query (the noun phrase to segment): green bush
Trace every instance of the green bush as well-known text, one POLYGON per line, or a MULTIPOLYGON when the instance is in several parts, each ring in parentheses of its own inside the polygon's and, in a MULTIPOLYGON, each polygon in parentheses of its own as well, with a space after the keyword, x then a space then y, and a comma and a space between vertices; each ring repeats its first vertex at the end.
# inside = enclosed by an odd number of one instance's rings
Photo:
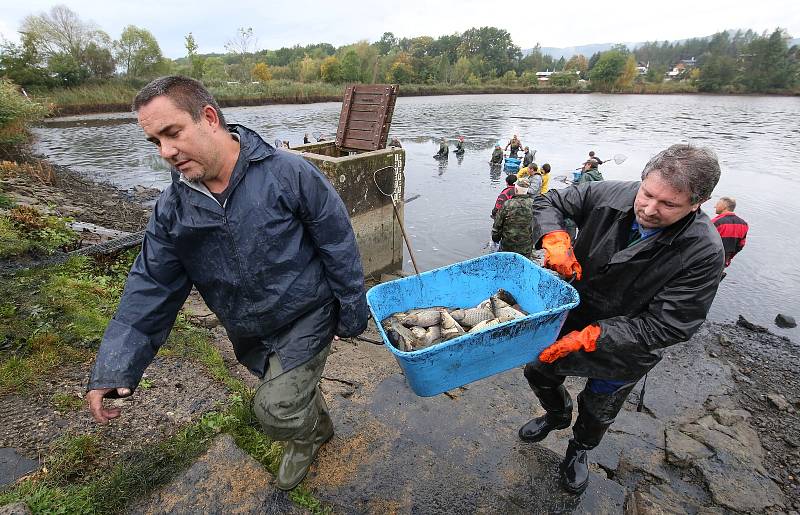
POLYGON ((22 143, 27 137, 26 126, 30 123, 41 119, 49 113, 49 109, 43 105, 27 98, 18 90, 17 86, 7 79, 0 79, 0 147, 22 143))

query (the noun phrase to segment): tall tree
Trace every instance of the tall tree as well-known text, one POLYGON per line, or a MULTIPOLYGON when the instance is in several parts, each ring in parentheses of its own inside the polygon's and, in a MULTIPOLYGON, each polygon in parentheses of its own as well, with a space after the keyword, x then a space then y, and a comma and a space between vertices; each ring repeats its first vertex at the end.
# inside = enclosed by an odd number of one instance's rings
POLYGON ((602 91, 611 91, 624 72, 627 58, 619 49, 601 53, 595 65, 591 69, 589 75, 593 88, 602 91))
POLYGON ((49 86, 52 81, 34 45, 30 43, 29 39, 24 36, 20 45, 5 40, 0 46, 0 76, 4 77, 25 88, 49 86))
POLYGON ((118 64, 128 78, 149 78, 156 70, 163 58, 159 45, 152 33, 146 29, 140 28, 129 24, 123 31, 119 39, 114 44, 115 54, 118 64))
POLYGON ((341 60, 341 73, 342 79, 346 82, 361 82, 361 64, 357 53, 353 49, 349 49, 344 55, 341 60))
POLYGON ((700 75, 698 79, 698 90, 708 92, 714 92, 722 90, 725 86, 732 86, 737 76, 737 63, 735 59, 724 54, 722 55, 710 55, 705 61, 700 71, 700 75))
POLYGON ((70 73, 72 79, 83 80, 92 76, 93 71, 99 71, 102 77, 107 70, 107 55, 103 50, 110 50, 111 38, 93 23, 81 20, 77 14, 64 5, 56 5, 47 13, 27 16, 22 22, 20 30, 25 40, 35 48, 38 56, 49 65, 51 60, 55 59, 54 65, 61 71, 53 73, 61 73, 66 69, 76 65, 82 69, 78 75, 70 73))
POLYGON ((638 75, 637 64, 635 57, 630 53, 626 58, 622 71, 614 86, 625 89, 631 86, 638 75))
POLYGON ((574 70, 579 72, 580 76, 585 78, 586 73, 588 70, 588 60, 584 55, 580 54, 576 54, 571 57, 566 63, 564 67, 564 71, 569 71, 574 70))
POLYGON ((507 71, 516 67, 522 57, 521 49, 513 43, 511 36, 506 30, 493 27, 470 28, 462 34, 462 39, 459 49, 459 55, 468 57, 479 56, 487 62, 489 67, 493 68, 493 73, 495 77, 504 75, 507 71))
POLYGON ((203 67, 203 81, 224 81, 228 79, 228 77, 224 62, 221 57, 213 56, 206 58, 203 67))
POLYGON ((252 27, 239 27, 234 37, 233 37, 225 42, 225 47, 228 52, 239 55, 247 55, 255 52, 257 45, 257 39, 253 31, 252 27))
POLYGON ((190 74, 193 78, 200 79, 203 75, 203 58, 197 54, 198 49, 199 47, 194 37, 192 31, 185 36, 185 47, 187 51, 187 55, 190 65, 190 74))
POLYGON ((385 32, 379 40, 375 44, 376 47, 380 55, 386 55, 395 48, 398 44, 398 40, 392 32, 385 32))
POLYGON ((329 56, 322 61, 320 68, 320 74, 323 81, 333 83, 338 83, 342 81, 341 62, 334 56, 329 56))
POLYGON ((233 58, 231 66, 229 66, 228 73, 234 78, 241 81, 250 81, 250 72, 253 62, 253 54, 255 53, 257 45, 257 39, 253 31, 252 27, 239 27, 235 36, 227 41, 225 45, 226 50, 231 54, 233 58))

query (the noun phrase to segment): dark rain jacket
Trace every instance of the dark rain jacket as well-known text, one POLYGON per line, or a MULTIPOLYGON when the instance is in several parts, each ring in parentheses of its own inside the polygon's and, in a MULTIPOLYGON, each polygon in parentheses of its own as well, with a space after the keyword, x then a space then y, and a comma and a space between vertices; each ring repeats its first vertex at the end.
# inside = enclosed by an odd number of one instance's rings
POLYGON ((601 172, 596 168, 591 168, 590 170, 584 171, 581 173, 580 177, 577 182, 577 184, 581 184, 589 182, 598 181, 604 180, 601 172))
POLYGON ((660 233, 628 247, 634 216, 633 204, 640 182, 602 181, 557 190, 538 196, 534 202, 534 238, 539 246, 542 235, 565 229, 564 216, 574 219, 580 230, 574 245, 575 256, 582 267, 583 278, 573 283, 580 295, 580 305, 571 311, 562 330, 562 335, 574 330, 580 330, 591 324, 598 324, 602 330, 594 352, 579 351, 554 362, 556 374, 615 380, 636 380, 659 362, 664 348, 689 339, 704 321, 715 295, 724 265, 724 255, 720 237, 708 217, 701 211, 691 213, 660 233))
POLYGON ((229 129, 240 136, 240 154, 230 180, 230 194, 222 207, 203 185, 188 183, 174 171, 172 184, 161 193, 148 224, 142 248, 131 270, 117 311, 106 329, 87 388, 125 387, 136 388, 144 371, 168 336, 179 310, 194 285, 226 329, 238 360, 256 374, 263 377, 268 354, 275 351, 285 371, 307 362, 330 342, 330 338, 310 332, 305 338, 289 340, 277 336, 306 314, 332 304, 338 320, 335 330, 338 336, 355 336, 365 329, 368 317, 360 257, 347 210, 331 183, 310 163, 298 155, 274 149, 250 129, 232 124, 229 129))
POLYGON ((500 251, 515 252, 531 259, 533 250, 532 228, 533 206, 533 194, 515 194, 512 198, 506 201, 496 215, 492 230, 492 241, 500 243, 500 251))
POLYGON ((523 161, 522 164, 523 167, 528 167, 532 162, 533 164, 534 155, 531 151, 526 151, 524 155, 523 161))

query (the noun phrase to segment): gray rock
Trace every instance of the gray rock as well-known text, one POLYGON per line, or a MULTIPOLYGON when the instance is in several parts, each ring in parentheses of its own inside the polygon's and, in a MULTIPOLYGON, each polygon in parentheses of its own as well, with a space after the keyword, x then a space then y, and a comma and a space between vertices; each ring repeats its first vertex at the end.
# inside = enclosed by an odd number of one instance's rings
POLYGON ((40 463, 29 459, 17 453, 15 449, 11 448, 0 448, 0 487, 14 483, 18 479, 38 469, 40 463))
POLYGON ((0 515, 31 515, 32 513, 30 509, 26 503, 22 502, 17 502, 15 503, 7 504, 3 506, 0 506, 0 515))
POLYGON ((701 443, 679 431, 672 429, 666 429, 666 450, 667 460, 673 464, 682 467, 687 467, 691 466, 697 461, 712 456, 714 453, 701 443))
POLYGON ((738 423, 748 420, 751 416, 750 412, 743 410, 734 410, 722 408, 717 408, 713 415, 716 421, 724 426, 733 426, 738 423))
POLYGON ((691 465, 699 471, 712 495, 715 504, 738 511, 749 512, 762 512, 767 508, 784 506, 785 499, 779 487, 767 476, 763 466, 764 451, 756 433, 747 422, 749 415, 741 410, 732 410, 717 408, 713 415, 706 415, 693 422, 681 426, 679 432, 668 430, 667 435, 667 454, 670 460, 683 465, 691 465), (702 444, 707 451, 702 450, 696 443, 702 444), (690 443, 685 437, 696 442, 690 443), (726 425, 719 421, 731 424, 726 425))
POLYGON ((744 318, 742 315, 739 315, 736 325, 744 328, 754 332, 760 332, 764 333, 769 332, 767 329, 762 326, 753 323, 744 318))
POLYGON ((666 485, 650 485, 644 484, 638 486, 628 503, 631 509, 628 513, 634 513, 637 515, 662 515, 683 514, 689 512, 694 512, 700 508, 696 503, 677 493, 673 489, 666 485), (687 510, 687 506, 691 506, 692 510, 687 510))
POLYGON ((797 326, 795 319, 791 316, 783 314, 778 314, 775 319, 775 323, 778 327, 783 328, 793 328, 797 326))
POLYGON ((786 501, 780 489, 771 479, 737 463, 729 461, 723 455, 721 460, 708 459, 702 460, 698 463, 698 467, 706 482, 715 503, 734 510, 746 512, 762 513, 769 507, 783 507, 786 501))
POLYGON ((237 446, 229 435, 221 435, 215 440, 210 449, 187 469, 170 483, 158 490, 147 499, 129 510, 129 514, 206 513, 222 513, 221 509, 232 510, 240 514, 287 513, 292 514, 304 512, 294 505, 285 493, 273 488, 271 475, 256 461, 237 446))
POLYGON ((789 409, 790 405, 786 399, 782 394, 775 393, 766 394, 768 399, 778 410, 785 411, 789 409))
POLYGON ((647 446, 633 444, 632 446, 624 450, 620 456, 620 470, 633 470, 643 472, 653 477, 665 482, 669 481, 670 477, 665 465, 664 450, 647 446))
POLYGON ((683 344, 679 351, 665 353, 664 358, 649 374, 644 404, 653 416, 663 421, 672 420, 692 420, 703 410, 702 405, 710 395, 723 395, 731 389, 733 383, 730 369, 717 359, 705 357, 706 344, 699 343, 714 337, 712 333, 704 326, 691 341, 683 344), (688 377, 703 378, 702 380, 688 381, 688 377))

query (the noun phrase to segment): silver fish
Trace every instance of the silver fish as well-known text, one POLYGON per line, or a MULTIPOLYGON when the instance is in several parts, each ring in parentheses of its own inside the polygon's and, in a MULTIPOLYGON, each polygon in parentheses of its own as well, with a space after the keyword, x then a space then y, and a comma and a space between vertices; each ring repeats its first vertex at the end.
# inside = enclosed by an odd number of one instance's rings
POLYGON ((517 310, 512 307, 504 301, 494 296, 489 299, 492 307, 492 311, 496 318, 508 317, 515 318, 521 318, 525 316, 524 314, 517 310))
POLYGON ((441 328, 441 336, 445 341, 456 337, 466 333, 464 330, 453 318, 446 310, 441 312, 442 319, 441 328))
POLYGON ((471 328, 468 332, 470 333, 474 333, 495 325, 514 319, 511 317, 505 316, 503 317, 496 318, 489 320, 483 321, 471 328))
POLYGON ((418 339, 419 345, 420 346, 416 348, 424 348, 432 345, 439 342, 437 341, 441 339, 441 329, 439 325, 428 328, 424 336, 418 339))
POLYGON ((494 315, 491 310, 478 307, 473 308, 463 309, 457 309, 450 312, 450 314, 455 321, 466 327, 472 327, 482 321, 494 318, 494 315))
POLYGON ((417 339, 418 340, 425 337, 427 331, 424 327, 415 326, 410 329, 416 340, 417 339))
POLYGON ((392 317, 390 321, 392 331, 394 331, 399 337, 397 343, 393 342, 398 349, 405 352, 409 352, 413 350, 413 345, 415 341, 414 335, 410 330, 406 328, 393 317, 392 317))
POLYGON ((401 319, 404 326, 408 327, 417 326, 425 328, 440 324, 442 320, 441 309, 427 309, 425 310, 420 310, 411 312, 401 319))

